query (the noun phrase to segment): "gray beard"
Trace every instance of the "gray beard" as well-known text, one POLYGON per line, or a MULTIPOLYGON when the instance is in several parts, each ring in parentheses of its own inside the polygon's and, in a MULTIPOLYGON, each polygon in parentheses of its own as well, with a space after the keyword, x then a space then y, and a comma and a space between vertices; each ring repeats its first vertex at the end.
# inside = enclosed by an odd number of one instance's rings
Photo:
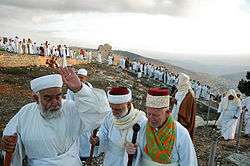
POLYGON ((55 119, 60 117, 62 112, 61 113, 61 108, 60 106, 59 110, 55 111, 51 111, 51 110, 44 111, 40 103, 39 102, 38 108, 40 111, 41 116, 46 120, 55 119))
POLYGON ((120 119, 124 117, 128 114, 128 109, 124 110, 124 111, 121 115, 117 117, 116 115, 115 117, 116 119, 120 119))

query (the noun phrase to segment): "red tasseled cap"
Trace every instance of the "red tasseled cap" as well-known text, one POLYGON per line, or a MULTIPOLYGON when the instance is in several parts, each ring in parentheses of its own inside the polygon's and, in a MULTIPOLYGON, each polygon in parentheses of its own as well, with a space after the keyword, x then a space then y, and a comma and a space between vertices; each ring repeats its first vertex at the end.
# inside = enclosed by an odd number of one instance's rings
POLYGON ((129 94, 129 92, 128 88, 124 87, 113 87, 109 92, 110 95, 125 95, 129 94))
POLYGON ((155 88, 151 88, 148 90, 148 94, 152 96, 168 96, 169 94, 169 89, 167 88, 161 88, 157 87, 155 88))

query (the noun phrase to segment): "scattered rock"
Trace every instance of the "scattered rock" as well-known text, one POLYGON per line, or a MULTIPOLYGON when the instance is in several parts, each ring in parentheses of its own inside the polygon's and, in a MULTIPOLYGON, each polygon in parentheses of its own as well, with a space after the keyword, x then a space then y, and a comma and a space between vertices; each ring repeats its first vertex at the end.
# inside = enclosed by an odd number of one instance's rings
POLYGON ((232 162, 238 166, 250 166, 250 158, 245 155, 236 153, 234 153, 232 154, 226 158, 228 161, 232 162))

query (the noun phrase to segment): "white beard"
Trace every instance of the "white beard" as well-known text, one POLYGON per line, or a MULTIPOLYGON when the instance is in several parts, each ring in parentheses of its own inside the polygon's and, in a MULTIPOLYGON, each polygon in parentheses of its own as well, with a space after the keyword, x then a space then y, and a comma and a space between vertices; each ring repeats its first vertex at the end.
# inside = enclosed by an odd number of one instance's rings
POLYGON ((121 115, 117 117, 115 116, 116 119, 120 119, 127 115, 128 113, 128 108, 125 108, 127 109, 122 111, 124 111, 121 115))
POLYGON ((50 110, 44 111, 41 104, 39 102, 38 107, 38 108, 40 111, 41 116, 46 120, 54 119, 60 117, 62 112, 61 111, 62 106, 60 106, 60 108, 56 111, 52 111, 50 110))

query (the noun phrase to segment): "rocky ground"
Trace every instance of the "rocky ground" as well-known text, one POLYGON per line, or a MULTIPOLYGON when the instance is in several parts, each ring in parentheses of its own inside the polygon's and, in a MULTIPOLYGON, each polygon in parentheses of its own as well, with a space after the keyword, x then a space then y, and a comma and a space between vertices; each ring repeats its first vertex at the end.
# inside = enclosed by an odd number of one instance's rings
MULTIPOLYGON (((29 88, 29 83, 31 79, 50 73, 56 73, 56 70, 52 70, 46 67, 24 67, 20 68, 0 68, 0 114, 1 112, 0 121, 0 133, 2 132, 6 124, 15 113, 24 105, 32 101, 31 92, 29 88)), ((135 107, 145 110, 145 99, 147 88, 155 86, 163 86, 162 84, 145 78, 139 80, 135 78, 133 74, 121 70, 114 67, 107 67, 106 65, 94 64, 88 64, 83 66, 75 66, 76 68, 85 67, 89 72, 89 80, 93 85, 95 87, 107 90, 114 86, 126 86, 132 88, 134 103, 135 107)), ((206 166, 208 162, 211 147, 214 137, 218 136, 217 131, 212 127, 198 127, 196 130, 194 143, 198 159, 199 165, 206 166)), ((226 158, 236 150, 236 145, 235 141, 226 141, 219 139, 217 150, 217 155, 216 157, 217 165, 235 165, 227 161, 226 158)), ((244 138, 242 135, 241 139, 240 152, 249 156, 250 146, 249 138, 244 138)), ((197 114, 206 120, 208 107, 203 104, 198 104, 197 114)), ((93 161, 96 163, 93 165, 100 165, 102 161, 103 156, 101 156, 93 161)), ((210 113, 209 121, 216 119, 217 115, 216 113, 210 113)), ((63 90, 67 90, 65 86, 63 90)))

